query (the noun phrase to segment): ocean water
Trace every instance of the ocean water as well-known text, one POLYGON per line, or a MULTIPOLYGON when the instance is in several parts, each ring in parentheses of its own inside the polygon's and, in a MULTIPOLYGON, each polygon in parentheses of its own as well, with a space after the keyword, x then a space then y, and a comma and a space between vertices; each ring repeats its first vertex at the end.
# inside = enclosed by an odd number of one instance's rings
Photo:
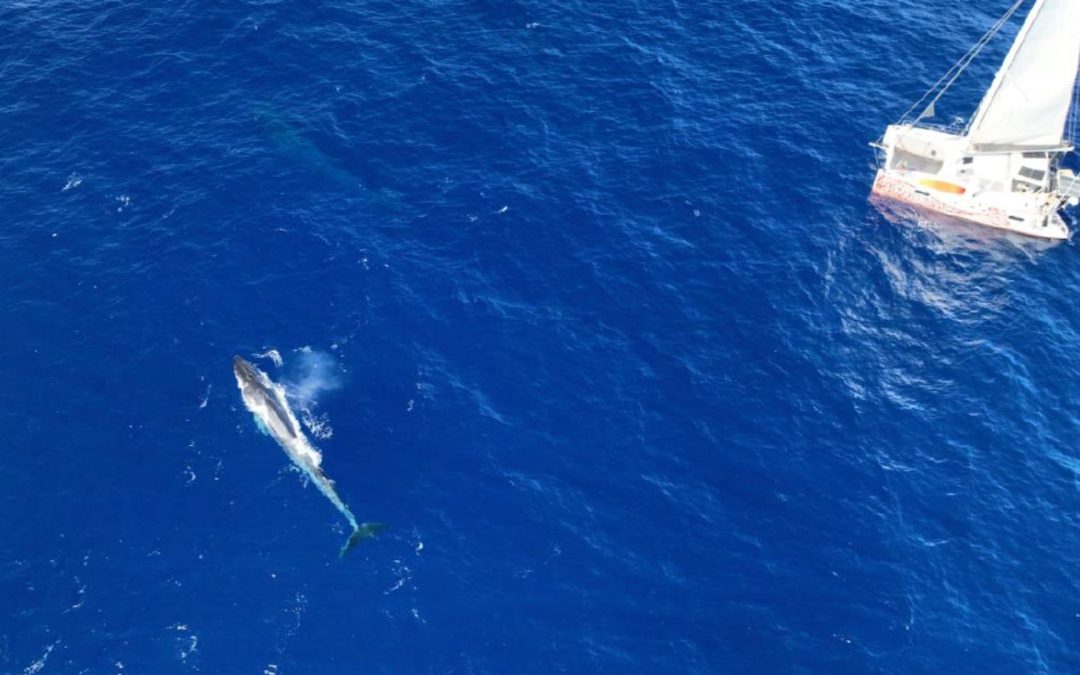
MULTIPOLYGON (((69 673, 1080 673, 1080 457, 1079 438, 1080 252, 905 215, 886 217, 867 202, 874 164, 868 145, 1012 4, 904 0, 717 2, 611 0, 238 1, 7 0, 0 5, 0 415, 8 435, 0 456, 0 673, 69 673), (360 520, 387 521, 392 528, 339 561, 346 523, 244 411, 230 368, 239 353, 289 385, 328 474, 360 520)), ((1017 27, 1013 24, 938 107, 946 118, 972 112, 1017 27)))

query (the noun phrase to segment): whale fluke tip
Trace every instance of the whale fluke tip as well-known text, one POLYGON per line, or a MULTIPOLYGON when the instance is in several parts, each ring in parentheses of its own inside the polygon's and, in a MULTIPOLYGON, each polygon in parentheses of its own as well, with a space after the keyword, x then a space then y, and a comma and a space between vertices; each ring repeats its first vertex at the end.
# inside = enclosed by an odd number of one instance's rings
POLYGON ((372 538, 389 526, 384 523, 362 523, 352 533, 340 552, 339 557, 342 558, 354 547, 361 541, 372 538))

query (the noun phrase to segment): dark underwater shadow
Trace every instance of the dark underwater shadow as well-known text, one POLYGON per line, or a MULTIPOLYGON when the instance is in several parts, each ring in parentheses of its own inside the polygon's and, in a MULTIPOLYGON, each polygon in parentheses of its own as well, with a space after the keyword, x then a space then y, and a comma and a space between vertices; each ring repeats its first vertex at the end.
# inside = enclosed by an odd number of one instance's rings
POLYGON ((391 206, 399 204, 401 195, 390 188, 380 176, 364 167, 363 163, 355 160, 353 152, 343 143, 333 143, 320 137, 320 132, 301 120, 294 119, 270 105, 262 104, 254 107, 250 114, 256 130, 272 151, 298 168, 317 176, 328 182, 329 186, 354 196, 358 195, 378 205, 391 206))

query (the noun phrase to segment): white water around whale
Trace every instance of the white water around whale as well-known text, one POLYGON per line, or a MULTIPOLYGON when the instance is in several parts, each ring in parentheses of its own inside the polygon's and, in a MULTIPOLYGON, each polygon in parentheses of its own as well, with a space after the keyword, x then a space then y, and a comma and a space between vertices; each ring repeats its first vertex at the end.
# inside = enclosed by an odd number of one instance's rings
POLYGON ((275 366, 280 367, 283 365, 283 360, 278 350, 271 348, 266 351, 266 352, 254 354, 254 357, 259 358, 267 358, 273 362, 275 366))
POLYGON ((267 359, 282 371, 279 383, 269 382, 291 406, 295 425, 297 417, 313 437, 321 441, 329 440, 333 435, 333 429, 328 414, 319 410, 319 399, 323 393, 341 388, 344 380, 345 371, 332 354, 306 345, 292 350, 287 364, 280 351, 275 348, 267 348, 264 352, 252 354, 254 358, 267 359))
POLYGON ((249 396, 241 389, 245 407, 252 413, 258 427, 277 441, 290 456, 295 455, 309 461, 317 468, 322 464, 322 453, 313 446, 304 434, 295 414, 289 404, 285 387, 272 381, 263 371, 255 370, 263 386, 276 393, 289 423, 296 432, 295 437, 284 429, 273 429, 276 416, 261 398, 249 396))
POLYGON ((344 377, 344 370, 331 354, 305 346, 294 351, 295 358, 291 359, 284 378, 288 385, 290 396, 297 400, 314 401, 323 393, 341 388, 344 377))
POLYGON ((323 393, 339 389, 342 385, 344 378, 344 370, 331 354, 305 346, 293 351, 295 358, 291 358, 284 377, 288 398, 295 406, 304 424, 315 438, 328 441, 333 435, 333 430, 328 415, 318 411, 319 398, 323 393))

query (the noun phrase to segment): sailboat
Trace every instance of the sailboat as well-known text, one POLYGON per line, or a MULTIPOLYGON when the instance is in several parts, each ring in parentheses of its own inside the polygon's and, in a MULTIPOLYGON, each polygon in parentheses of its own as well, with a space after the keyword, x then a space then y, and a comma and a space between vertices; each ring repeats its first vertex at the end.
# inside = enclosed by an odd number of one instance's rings
POLYGON ((882 138, 871 145, 877 149, 879 166, 872 190, 873 195, 994 228, 1046 239, 1068 239, 1070 231, 1061 213, 1065 207, 1080 204, 1080 178, 1062 165, 1064 159, 1075 150, 1078 100, 1077 75, 1080 64, 1080 0, 1036 0, 999 70, 969 123, 935 124, 937 102, 991 39, 1028 0, 1019 0, 896 124, 888 126, 882 138))

